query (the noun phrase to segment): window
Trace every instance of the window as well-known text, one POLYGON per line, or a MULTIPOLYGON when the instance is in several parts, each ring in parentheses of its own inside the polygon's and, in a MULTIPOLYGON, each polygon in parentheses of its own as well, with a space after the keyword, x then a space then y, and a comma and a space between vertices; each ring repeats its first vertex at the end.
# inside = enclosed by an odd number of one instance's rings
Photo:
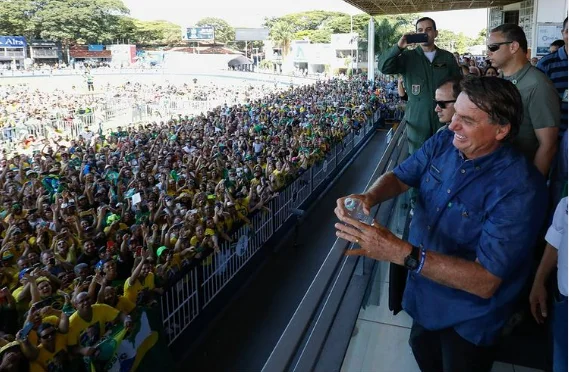
POLYGON ((514 10, 512 11, 505 11, 503 15, 504 21, 503 23, 515 24, 518 25, 519 23, 519 10, 514 10))

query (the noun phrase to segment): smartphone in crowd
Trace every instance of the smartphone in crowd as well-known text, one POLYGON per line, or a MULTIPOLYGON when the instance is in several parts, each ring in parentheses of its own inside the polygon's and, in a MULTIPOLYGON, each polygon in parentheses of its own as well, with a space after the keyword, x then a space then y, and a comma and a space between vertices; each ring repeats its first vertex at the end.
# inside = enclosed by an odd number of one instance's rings
POLYGON ((424 43, 428 41, 428 35, 425 33, 416 33, 418 34, 414 34, 408 35, 406 36, 406 40, 408 44, 423 43, 424 43))

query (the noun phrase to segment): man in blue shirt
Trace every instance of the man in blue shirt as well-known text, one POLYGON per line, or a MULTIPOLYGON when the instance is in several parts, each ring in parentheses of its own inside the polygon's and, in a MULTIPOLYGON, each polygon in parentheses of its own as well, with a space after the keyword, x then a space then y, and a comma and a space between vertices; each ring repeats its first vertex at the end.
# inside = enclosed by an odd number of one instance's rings
POLYGON ((559 150, 552 168, 552 191, 553 205, 557 205, 557 201, 561 199, 562 191, 568 179, 567 167, 568 163, 567 158, 567 138, 568 116, 568 59, 567 48, 568 36, 567 23, 568 19, 566 17, 563 23, 562 35, 565 46, 560 47, 554 52, 542 58, 537 64, 537 68, 546 74, 553 83, 561 100, 561 112, 559 134, 559 150))
POLYGON ((394 197, 413 187, 419 190, 408 242, 401 240, 374 221, 371 226, 350 218, 343 206, 344 198, 339 199, 335 212, 343 224, 336 224, 338 237, 359 244, 361 248, 346 253, 366 256, 406 267, 410 271, 402 305, 414 320, 409 342, 421 371, 489 371, 493 363, 493 345, 511 314, 532 268, 533 247, 545 217, 546 201, 545 178, 509 144, 518 132, 522 120, 521 97, 513 83, 494 77, 468 78, 461 83, 461 92, 454 105, 456 112, 448 129, 435 134, 416 152, 393 171, 382 175, 366 193, 349 197, 361 199, 366 214, 372 206, 394 197))

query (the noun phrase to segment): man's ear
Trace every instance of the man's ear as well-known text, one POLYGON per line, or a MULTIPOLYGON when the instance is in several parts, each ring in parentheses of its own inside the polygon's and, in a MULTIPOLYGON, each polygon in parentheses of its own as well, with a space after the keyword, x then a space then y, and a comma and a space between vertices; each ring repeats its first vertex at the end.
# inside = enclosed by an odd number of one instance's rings
POLYGON ((513 41, 509 46, 509 48, 512 54, 516 53, 520 48, 520 46, 518 42, 517 41, 513 41))
POLYGON ((505 138, 507 137, 511 130, 511 124, 508 123, 507 125, 497 125, 496 134, 496 140, 501 141, 505 138))

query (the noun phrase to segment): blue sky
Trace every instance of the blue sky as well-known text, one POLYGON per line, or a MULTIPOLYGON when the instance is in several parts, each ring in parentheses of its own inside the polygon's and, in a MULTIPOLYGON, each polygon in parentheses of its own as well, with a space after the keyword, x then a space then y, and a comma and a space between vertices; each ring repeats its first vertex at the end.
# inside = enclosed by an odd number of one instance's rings
MULTIPOLYGON (((234 27, 259 27, 265 16, 280 16, 290 13, 311 10, 320 10, 339 11, 351 14, 359 14, 359 10, 341 0, 291 0, 287 1, 271 0, 215 0, 211 1, 149 0, 123 0, 126 6, 130 8, 132 16, 145 20, 167 20, 183 26, 190 26, 202 18, 210 16, 221 18, 225 20, 234 27)), ((430 16, 437 22, 438 29, 448 29, 458 32, 462 32, 470 36, 476 36, 481 29, 486 27, 486 9, 479 9, 475 10, 425 13, 430 16)))

